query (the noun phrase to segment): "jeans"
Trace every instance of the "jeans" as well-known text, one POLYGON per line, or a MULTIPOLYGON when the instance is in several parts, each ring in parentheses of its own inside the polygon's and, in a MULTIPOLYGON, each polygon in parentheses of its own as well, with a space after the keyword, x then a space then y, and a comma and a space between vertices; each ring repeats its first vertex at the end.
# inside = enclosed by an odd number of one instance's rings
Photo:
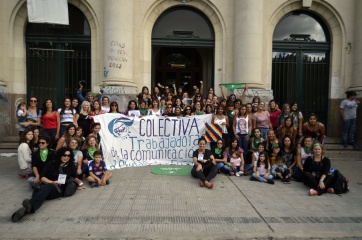
POLYGON ((223 168, 224 172, 227 173, 233 172, 236 173, 240 171, 240 170, 243 171, 243 169, 240 169, 240 166, 236 166, 235 170, 234 168, 233 170, 232 167, 228 165, 224 165, 223 168))
POLYGON ((241 147, 243 149, 244 153, 243 152, 244 157, 244 161, 246 157, 246 154, 249 149, 250 140, 248 139, 247 141, 246 137, 249 135, 247 134, 238 134, 239 138, 239 147, 241 147))
POLYGON ((356 117, 355 119, 351 119, 345 120, 343 121, 342 138, 342 143, 345 144, 349 143, 350 144, 355 144, 354 135, 355 135, 356 127, 356 117))
POLYGON ((43 129, 43 133, 45 137, 46 136, 49 137, 51 141, 49 145, 53 147, 54 148, 56 147, 56 143, 57 141, 55 139, 56 134, 57 130, 56 128, 54 129, 43 129))
POLYGON ((216 166, 218 170, 222 169, 225 164, 222 162, 217 162, 216 166))
POLYGON ((269 128, 259 128, 261 132, 261 135, 263 139, 266 139, 267 135, 267 133, 269 130, 269 128))
POLYGON ((261 182, 264 182, 264 180, 271 179, 273 179, 273 177, 270 173, 267 178, 264 178, 264 174, 259 174, 260 177, 258 178, 256 177, 256 173, 254 173, 253 172, 252 177, 261 182))
POLYGON ((245 173, 253 169, 253 165, 251 164, 244 164, 244 173, 245 173))

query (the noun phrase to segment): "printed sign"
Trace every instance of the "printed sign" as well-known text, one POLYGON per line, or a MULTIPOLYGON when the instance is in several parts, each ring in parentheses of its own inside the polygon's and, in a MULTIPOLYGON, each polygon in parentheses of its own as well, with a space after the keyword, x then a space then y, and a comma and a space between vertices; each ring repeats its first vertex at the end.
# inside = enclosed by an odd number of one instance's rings
POLYGON ((127 117, 121 114, 107 114, 94 116, 95 122, 101 123, 101 129, 100 133, 102 150, 104 155, 104 160, 109 170, 127 167, 163 164, 187 165, 192 163, 192 159, 193 151, 198 148, 198 139, 205 134, 205 123, 210 123, 212 118, 210 114, 179 118, 175 117, 166 117, 148 116, 140 118, 127 117))

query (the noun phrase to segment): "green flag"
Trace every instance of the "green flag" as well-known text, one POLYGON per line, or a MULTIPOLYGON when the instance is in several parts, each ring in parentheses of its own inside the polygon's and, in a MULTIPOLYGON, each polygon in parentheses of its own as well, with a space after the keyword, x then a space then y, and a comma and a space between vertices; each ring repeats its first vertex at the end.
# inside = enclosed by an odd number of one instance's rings
POLYGON ((227 89, 232 92, 233 91, 236 89, 239 89, 244 87, 245 85, 245 83, 228 83, 224 84, 219 84, 225 87, 227 89))

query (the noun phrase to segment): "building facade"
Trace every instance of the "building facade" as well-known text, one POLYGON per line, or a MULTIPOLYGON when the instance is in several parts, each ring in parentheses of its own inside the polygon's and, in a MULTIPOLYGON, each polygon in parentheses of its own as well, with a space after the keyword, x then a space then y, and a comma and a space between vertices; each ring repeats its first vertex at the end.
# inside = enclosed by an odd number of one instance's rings
MULTIPOLYGON (((274 98, 281 104, 285 102, 297 102, 304 114, 317 113, 327 125, 327 136, 339 137, 341 133, 341 119, 338 111, 340 101, 345 98, 345 91, 352 90, 362 93, 362 28, 362 1, 354 0, 192 0, 68 0, 70 26, 28 23, 27 2, 23 0, 14 1, 0 0, 0 25, 2 32, 0 36, 0 108, 1 136, 17 135, 15 112, 16 105, 34 95, 39 97, 40 102, 48 98, 55 99, 59 107, 64 96, 75 97, 79 80, 86 80, 86 90, 97 92, 102 84, 106 83, 106 94, 121 104, 132 98, 146 85, 150 90, 157 84, 182 86, 188 91, 204 82, 204 93, 210 87, 215 88, 217 95, 221 95, 218 85, 222 83, 246 83, 253 89, 273 90, 274 98)), ((357 126, 358 140, 362 135, 362 128, 357 126)), ((361 119, 361 107, 357 115, 361 119)))

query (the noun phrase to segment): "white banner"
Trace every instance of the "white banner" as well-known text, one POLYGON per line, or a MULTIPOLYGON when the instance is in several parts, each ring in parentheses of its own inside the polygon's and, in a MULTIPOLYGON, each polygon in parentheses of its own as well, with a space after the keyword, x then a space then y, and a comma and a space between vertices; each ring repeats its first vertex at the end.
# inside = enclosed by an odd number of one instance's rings
POLYGON ((211 114, 197 116, 177 118, 175 117, 167 117, 148 116, 140 118, 127 117, 126 115, 108 113, 100 115, 94 117, 96 122, 101 123, 101 133, 100 131, 102 149, 105 161, 108 169, 115 169, 127 167, 163 164, 167 164, 186 165, 192 163, 192 159, 193 151, 198 148, 198 139, 205 134, 205 122, 210 123, 212 118, 211 114))
POLYGON ((27 5, 29 22, 40 23, 51 23, 56 24, 69 25, 69 21, 68 4, 67 0, 27 0, 27 5))

